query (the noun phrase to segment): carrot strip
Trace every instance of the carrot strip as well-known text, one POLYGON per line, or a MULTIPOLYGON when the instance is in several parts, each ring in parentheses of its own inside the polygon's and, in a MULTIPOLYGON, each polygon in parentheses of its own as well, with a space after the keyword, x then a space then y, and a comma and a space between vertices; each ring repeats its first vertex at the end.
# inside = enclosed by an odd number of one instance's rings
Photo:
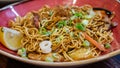
POLYGON ((85 33, 84 32, 85 39, 86 39, 94 45, 99 49, 102 51, 106 51, 106 50, 103 45, 99 43, 89 36, 85 33))

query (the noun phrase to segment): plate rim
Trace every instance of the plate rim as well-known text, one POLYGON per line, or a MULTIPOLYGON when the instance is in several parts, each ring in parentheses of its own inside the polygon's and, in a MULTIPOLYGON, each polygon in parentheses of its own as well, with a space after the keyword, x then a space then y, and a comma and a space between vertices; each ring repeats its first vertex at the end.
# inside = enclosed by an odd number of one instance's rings
POLYGON ((49 62, 34 60, 26 59, 19 56, 14 55, 6 52, 7 51, 0 50, 0 54, 4 55, 5 56, 13 59, 18 61, 26 63, 35 65, 40 66, 50 66, 54 67, 58 66, 61 67, 66 66, 64 67, 69 66, 78 66, 79 65, 80 66, 93 63, 107 59, 117 55, 120 54, 120 49, 117 50, 104 55, 99 56, 94 58, 83 60, 76 61, 70 62, 49 62))

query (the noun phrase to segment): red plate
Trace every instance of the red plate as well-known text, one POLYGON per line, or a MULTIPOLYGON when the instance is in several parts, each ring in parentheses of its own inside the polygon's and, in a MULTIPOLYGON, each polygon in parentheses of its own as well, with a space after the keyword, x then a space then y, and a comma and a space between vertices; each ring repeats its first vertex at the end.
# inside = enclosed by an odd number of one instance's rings
MULTIPOLYGON (((7 26, 8 21, 12 19, 13 21, 14 19, 17 15, 22 16, 23 16, 28 12, 32 11, 33 10, 37 10, 44 6, 44 5, 48 5, 52 7, 58 5, 74 5, 81 6, 87 4, 89 4, 93 6, 94 7, 104 8, 109 10, 116 13, 114 14, 116 15, 114 19, 112 20, 114 21, 118 23, 118 25, 120 22, 120 3, 116 2, 118 1, 112 0, 30 0, 30 1, 23 3, 20 4, 15 6, 9 7, 9 8, 2 11, 0 11, 0 26, 7 26)), ((10 50, 5 47, 1 44, 0 45, 0 53, 11 58, 21 61, 37 65, 41 65, 54 66, 65 66, 80 65, 86 64, 99 61, 104 59, 109 58, 116 55, 120 53, 120 35, 119 37, 120 33, 120 25, 119 25, 114 29, 113 28, 114 38, 114 42, 113 40, 111 49, 107 50, 111 52, 110 53, 103 55, 99 57, 86 60, 80 61, 71 62, 55 63, 51 63, 40 61, 31 60, 18 57, 16 54, 16 52, 10 50)))

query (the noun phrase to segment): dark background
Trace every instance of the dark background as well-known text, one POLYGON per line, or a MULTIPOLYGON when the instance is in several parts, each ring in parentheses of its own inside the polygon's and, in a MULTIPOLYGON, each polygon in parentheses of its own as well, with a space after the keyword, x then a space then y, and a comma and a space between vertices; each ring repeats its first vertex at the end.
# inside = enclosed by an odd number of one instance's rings
POLYGON ((23 0, 0 0, 0 8, 1 8, 9 4, 21 1, 23 0))
MULTIPOLYGON (((79 66, 77 67, 70 67, 73 68, 120 68, 120 55, 117 55, 117 56, 107 59, 106 60, 91 64, 80 67, 79 66)), ((41 66, 41 67, 36 66, 21 62, 14 60, 4 56, 0 55, 0 68, 45 68, 41 66)), ((22 0, 0 0, 0 8, 1 8, 9 4, 14 3, 22 0)), ((46 68, 48 68, 47 66, 46 68)))

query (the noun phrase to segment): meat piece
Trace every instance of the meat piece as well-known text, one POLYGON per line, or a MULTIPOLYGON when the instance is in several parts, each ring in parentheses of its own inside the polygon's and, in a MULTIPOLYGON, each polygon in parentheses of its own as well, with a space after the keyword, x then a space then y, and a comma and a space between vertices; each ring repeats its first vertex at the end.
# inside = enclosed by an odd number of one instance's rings
POLYGON ((54 10, 55 12, 55 16, 65 17, 69 17, 70 15, 70 14, 67 8, 65 8, 61 6, 57 6, 54 10))
POLYGON ((89 49, 91 48, 82 48, 80 49, 73 51, 75 52, 69 53, 69 55, 70 57, 75 60, 81 60, 88 59, 94 57, 94 54, 93 56, 94 52, 93 54, 91 50, 89 49))
POLYGON ((40 17, 37 12, 34 11, 32 12, 34 16, 34 19, 33 17, 35 27, 38 28, 40 27, 40 23, 39 19, 40 17))
POLYGON ((28 58, 32 59, 33 60, 41 60, 41 54, 35 53, 28 53, 28 58))
POLYGON ((48 54, 42 55, 41 60, 46 61, 47 56, 48 57, 52 57, 54 62, 60 62, 64 61, 63 55, 62 57, 60 54, 56 53, 50 53, 48 54))

